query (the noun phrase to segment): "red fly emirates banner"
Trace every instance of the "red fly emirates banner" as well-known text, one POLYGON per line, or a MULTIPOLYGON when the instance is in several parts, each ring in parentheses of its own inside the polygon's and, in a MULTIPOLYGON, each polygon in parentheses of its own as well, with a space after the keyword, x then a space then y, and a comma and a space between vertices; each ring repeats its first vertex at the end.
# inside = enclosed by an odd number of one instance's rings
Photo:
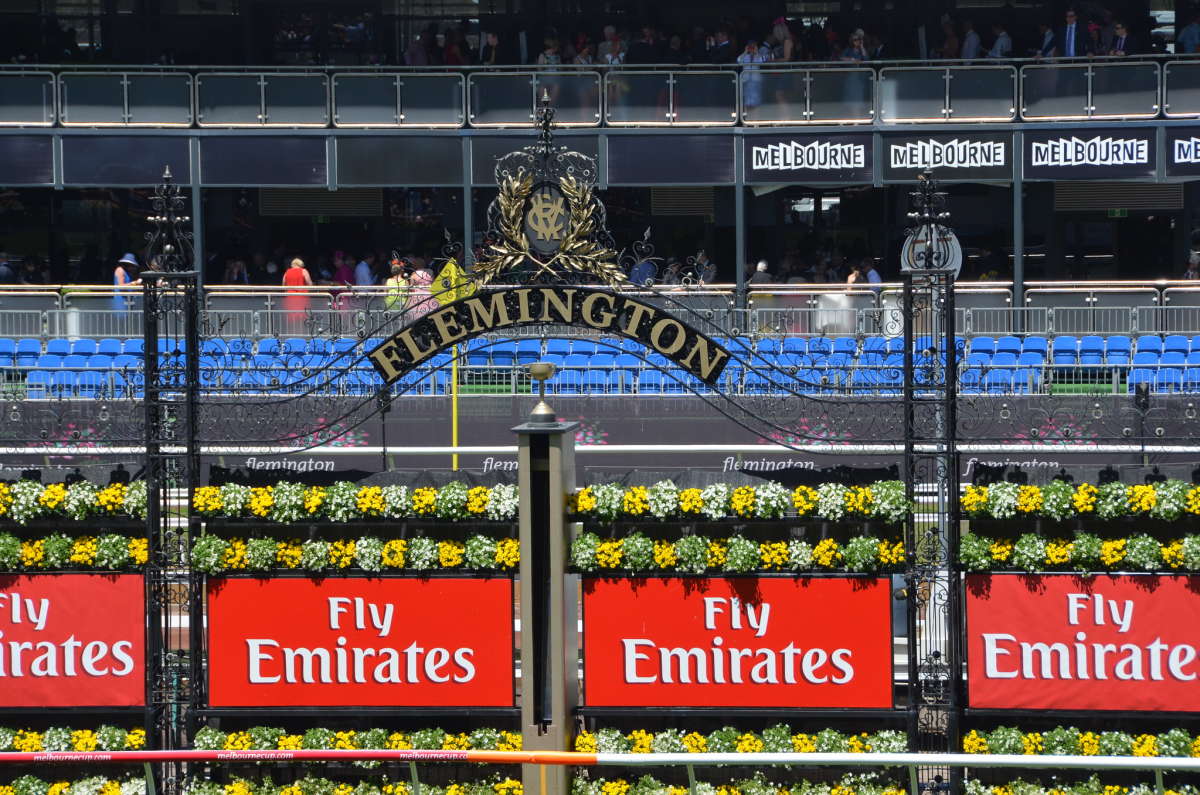
POLYGON ((209 686, 211 706, 513 706, 513 605, 511 580, 451 578, 410 579, 334 578, 326 579, 210 579, 208 589, 209 686))
POLYGON ((43 574, 0 577, 0 707, 69 707, 82 706, 131 707, 144 705, 144 654, 145 632, 144 583, 141 575, 43 574))
POLYGON ((970 575, 966 579, 970 706, 978 708, 1016 709, 1200 711, 1200 659, 1196 629, 1200 624, 1200 577, 1162 576, 970 575))
POLYGON ((586 579, 584 586, 584 621, 585 701, 588 706, 817 707, 892 708, 890 587, 887 578, 742 578, 698 579, 586 579))

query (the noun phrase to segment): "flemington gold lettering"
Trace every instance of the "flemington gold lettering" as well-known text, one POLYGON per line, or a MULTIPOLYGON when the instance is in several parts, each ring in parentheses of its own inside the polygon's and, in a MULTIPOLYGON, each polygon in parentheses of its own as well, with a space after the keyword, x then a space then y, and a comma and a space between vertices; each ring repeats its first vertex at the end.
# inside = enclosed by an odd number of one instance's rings
POLYGON ((535 288, 507 288, 457 301, 417 320, 367 354, 385 381, 391 383, 437 352, 465 339, 502 328, 539 323, 556 323, 589 327, 605 333, 627 336, 661 353, 704 382, 714 384, 730 358, 730 354, 712 340, 656 308, 631 298, 592 288, 547 287, 535 288))
POLYGON ((380 371, 385 380, 392 380, 402 375, 407 364, 401 357, 395 340, 388 340, 374 349, 369 355, 380 371))
POLYGON ((437 329, 439 338, 437 348, 443 348, 467 336, 467 332, 459 325, 457 317, 457 307, 448 307, 434 313, 430 318, 437 329))
POLYGON ((391 340, 398 341, 404 344, 410 356, 411 364, 417 364, 437 351, 437 346, 435 343, 425 350, 421 350, 412 337, 412 332, 416 325, 412 326, 397 333, 391 340))
POLYGON ((490 303, 486 307, 483 299, 473 297, 466 300, 465 305, 470 314, 471 326, 469 333, 473 334, 482 333, 493 329, 507 326, 511 323, 505 301, 505 294, 500 291, 489 296, 490 303))
POLYGON ((718 364, 728 360, 729 354, 724 350, 710 346, 708 339, 700 335, 696 335, 693 339, 693 344, 687 355, 680 360, 681 366, 695 374, 702 380, 707 381, 712 375, 718 364), (699 353, 700 359, 698 364, 694 362, 699 353))
POLYGON ((603 330, 610 328, 615 317, 613 310, 614 304, 614 297, 605 293, 592 293, 581 302, 581 313, 583 321, 592 327, 603 330), (595 308, 597 304, 602 302, 607 305, 607 310, 597 313, 595 308))
POLYGON ((518 302, 519 314, 514 322, 517 324, 522 324, 534 322, 534 319, 530 311, 530 294, 533 290, 525 289, 520 289, 516 291, 518 302))
POLYGON ((669 356, 675 354, 684 346, 686 339, 686 332, 682 324, 671 318, 663 318, 654 323, 651 329, 650 338, 653 347, 664 355, 669 356), (664 345, 662 338, 666 329, 672 329, 674 333, 670 342, 664 345))
POLYGON ((552 305, 557 311, 561 322, 568 324, 573 323, 573 299, 576 291, 572 289, 560 291, 566 299, 559 298, 559 291, 553 288, 543 288, 541 291, 543 300, 542 307, 541 322, 554 322, 550 312, 552 305))
POLYGON ((642 340, 638 332, 642 319, 648 315, 652 316, 657 312, 654 308, 647 305, 632 301, 628 301, 628 305, 631 309, 628 320, 622 332, 631 337, 642 340))

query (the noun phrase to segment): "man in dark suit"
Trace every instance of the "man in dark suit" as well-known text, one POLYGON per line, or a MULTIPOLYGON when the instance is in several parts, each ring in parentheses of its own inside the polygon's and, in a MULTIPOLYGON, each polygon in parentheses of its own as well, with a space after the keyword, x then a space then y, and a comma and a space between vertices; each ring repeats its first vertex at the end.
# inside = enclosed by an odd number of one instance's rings
POLYGON ((1086 53, 1086 31, 1078 17, 1076 9, 1068 8, 1065 17, 1065 25, 1055 35, 1055 57, 1083 57, 1086 53))
POLYGON ((1128 26, 1122 21, 1115 21, 1112 48, 1109 54, 1113 56, 1123 56, 1137 54, 1136 44, 1135 40, 1129 35, 1128 26))

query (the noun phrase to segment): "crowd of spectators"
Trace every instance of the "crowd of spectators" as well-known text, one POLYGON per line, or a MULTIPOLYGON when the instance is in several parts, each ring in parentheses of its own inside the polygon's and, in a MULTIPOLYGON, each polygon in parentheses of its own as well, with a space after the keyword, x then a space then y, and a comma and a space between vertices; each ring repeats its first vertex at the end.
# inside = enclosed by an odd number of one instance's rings
MULTIPOLYGON (((1149 19, 1123 20, 1111 10, 1091 4, 1085 8, 1069 7, 1060 18, 1038 18, 1036 35, 1026 18, 1015 33, 1001 16, 979 20, 966 13, 941 16, 939 31, 921 36, 922 42, 888 42, 884 30, 870 23, 844 22, 831 17, 819 24, 781 17, 768 21, 738 17, 712 25, 670 26, 648 23, 637 26, 607 24, 598 31, 546 29, 539 48, 525 36, 505 36, 487 29, 479 36, 479 50, 472 50, 463 29, 455 25, 440 29, 434 24, 414 38, 404 53, 405 65, 619 65, 752 64, 785 61, 820 62, 858 62, 915 57, 930 59, 973 60, 985 58, 1123 56, 1166 50, 1165 40, 1150 37, 1149 19)), ((1181 29, 1175 52, 1194 53, 1200 48, 1200 16, 1193 14, 1181 29)))

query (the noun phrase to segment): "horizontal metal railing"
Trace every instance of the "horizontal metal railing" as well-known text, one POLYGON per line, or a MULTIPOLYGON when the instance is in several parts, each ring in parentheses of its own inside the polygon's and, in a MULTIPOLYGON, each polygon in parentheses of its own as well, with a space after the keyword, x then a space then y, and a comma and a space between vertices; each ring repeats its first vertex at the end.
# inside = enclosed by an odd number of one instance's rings
MULTIPOLYGON (((962 283, 956 287, 956 327, 962 335, 1081 335, 1200 334, 1200 284, 1185 281, 1100 282, 1086 286, 1060 282, 1027 282, 1022 306, 1013 306, 1013 292, 1009 283, 962 283)), ((709 334, 767 336, 899 336, 903 329, 900 285, 885 283, 872 288, 834 284, 769 285, 749 291, 745 308, 738 308, 734 286, 630 288, 628 293, 682 316, 709 334)), ((386 288, 288 288, 206 287, 206 333, 214 336, 254 338, 313 335, 384 336, 400 329, 406 316, 386 306, 386 288)), ((140 337, 142 333, 141 294, 136 290, 115 291, 109 286, 40 286, 35 289, 6 288, 0 291, 0 338, 140 337)), ((551 336, 567 332, 563 329, 534 327, 517 331, 518 336, 551 336)))
POLYGON ((889 61, 848 66, 825 63, 777 63, 696 67, 614 66, 374 68, 332 67, 164 67, 73 65, 0 66, 0 126, 177 127, 510 127, 530 124, 543 91, 549 93, 564 126, 672 126, 961 123, 1172 118, 1200 118, 1200 58, 1179 55, 1038 60, 915 62, 889 61))
MULTIPOLYGON (((633 357, 629 360, 564 364, 559 356, 554 375, 546 382, 547 393, 558 395, 661 395, 704 394, 895 397, 903 392, 904 376, 900 353, 889 356, 770 356, 738 352, 714 385, 704 384, 665 362, 633 357)), ((1142 385, 1153 394, 1200 394, 1200 363, 1057 364, 1051 361, 1007 364, 973 364, 964 357, 955 367, 957 389, 963 395, 1049 395, 1054 394, 1129 395, 1142 385)), ((209 396, 296 395, 372 396, 385 386, 360 350, 339 357, 301 353, 269 356, 202 354, 199 363, 200 389, 209 396)), ((142 398, 145 386, 139 358, 122 364, 0 364, 0 397, 22 396, 34 399, 85 399, 142 398)), ((453 370, 447 358, 413 370, 390 388, 394 394, 444 396, 456 388, 459 395, 526 395, 537 392, 522 357, 502 364, 474 362, 464 355, 453 370)), ((913 375, 917 392, 946 378, 943 364, 918 355, 913 375)), ((539 353, 527 361, 546 359, 539 353)))

